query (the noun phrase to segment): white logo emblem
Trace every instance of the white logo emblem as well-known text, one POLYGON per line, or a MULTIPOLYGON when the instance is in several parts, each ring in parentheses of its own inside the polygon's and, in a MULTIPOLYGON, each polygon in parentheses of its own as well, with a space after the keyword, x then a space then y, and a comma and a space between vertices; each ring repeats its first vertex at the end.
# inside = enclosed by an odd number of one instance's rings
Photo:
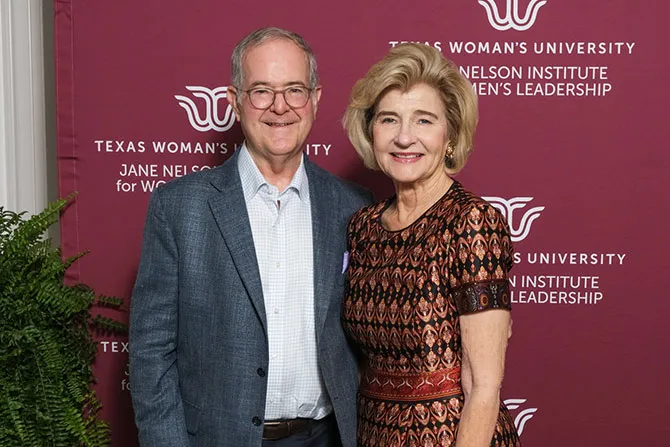
POLYGON ((513 29, 519 31, 524 31, 532 27, 536 20, 539 9, 547 3, 547 0, 531 0, 526 9, 524 17, 520 17, 519 12, 519 0, 506 0, 506 9, 504 17, 500 15, 497 5, 494 0, 478 0, 478 3, 486 9, 487 16, 491 26, 497 30, 502 31, 513 29))
POLYGON ((194 101, 188 97, 180 95, 174 95, 178 101, 180 106, 186 110, 189 121, 193 128, 201 132, 205 132, 211 130, 222 132, 229 130, 235 122, 235 115, 230 104, 226 103, 226 109, 222 120, 219 116, 219 101, 226 98, 227 87, 219 87, 212 89, 200 86, 185 86, 192 93, 194 97, 204 99, 205 103, 205 117, 201 118, 200 112, 194 101))
MULTIPOLYGON (((526 422, 532 418, 538 409, 536 408, 527 408, 520 411, 515 418, 514 423, 517 430, 518 435, 521 436, 525 426, 526 422)), ((508 399, 504 400, 505 406, 510 410, 515 410, 519 408, 521 404, 525 403, 527 399, 508 399)))
POLYGON ((532 201, 534 197, 516 197, 508 200, 498 197, 482 197, 494 207, 500 211, 507 219, 511 234, 511 241, 517 242, 525 239, 528 235, 533 221, 537 219, 545 208, 544 206, 534 207, 526 210, 522 217, 518 227, 514 227, 514 211, 520 208, 524 208, 528 202, 532 201))

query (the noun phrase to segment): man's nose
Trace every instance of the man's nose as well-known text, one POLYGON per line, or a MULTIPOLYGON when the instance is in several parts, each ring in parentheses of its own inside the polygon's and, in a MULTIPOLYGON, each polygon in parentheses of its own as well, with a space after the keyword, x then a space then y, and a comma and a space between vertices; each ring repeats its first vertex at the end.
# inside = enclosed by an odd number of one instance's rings
POLYGON ((274 100, 270 108, 272 112, 278 114, 282 114, 287 112, 290 108, 286 102, 284 96, 283 92, 276 92, 275 95, 274 100))

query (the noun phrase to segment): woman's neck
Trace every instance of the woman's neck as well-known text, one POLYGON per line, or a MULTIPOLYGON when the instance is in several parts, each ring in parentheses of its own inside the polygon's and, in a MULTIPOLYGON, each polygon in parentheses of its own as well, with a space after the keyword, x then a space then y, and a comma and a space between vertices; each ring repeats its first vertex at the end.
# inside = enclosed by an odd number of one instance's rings
POLYGON ((386 227, 391 230, 395 230, 404 228, 410 225, 423 214, 445 194, 454 182, 445 172, 444 176, 440 176, 431 182, 406 184, 396 184, 396 200, 382 216, 382 221, 386 227))

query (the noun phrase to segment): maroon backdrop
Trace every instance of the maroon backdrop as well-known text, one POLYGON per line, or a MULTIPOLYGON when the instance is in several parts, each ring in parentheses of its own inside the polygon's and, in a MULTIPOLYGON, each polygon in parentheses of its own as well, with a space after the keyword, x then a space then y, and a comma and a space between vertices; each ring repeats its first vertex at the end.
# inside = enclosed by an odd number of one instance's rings
MULTIPOLYGON (((509 347, 504 393, 526 446, 666 446, 670 433, 667 418, 670 366, 666 353, 670 336, 664 320, 670 310, 667 222, 670 161, 667 118, 670 27, 663 22, 670 8, 662 1, 500 0, 428 0, 418 3, 341 0, 336 2, 286 1, 281 3, 203 0, 196 2, 55 0, 59 178, 61 197, 78 190, 79 196, 60 221, 64 255, 91 250, 70 272, 69 280, 85 282, 101 293, 119 295, 129 300, 138 262, 143 221, 150 189, 157 183, 223 162, 241 141, 239 126, 231 124, 223 87, 230 82, 230 53, 243 35, 261 26, 280 26, 302 33, 315 47, 324 88, 319 115, 305 149, 319 165, 373 189, 380 198, 392 190, 388 180, 363 168, 339 124, 353 83, 392 46, 401 41, 419 41, 436 47, 457 63, 474 84, 480 98, 481 117, 473 156, 458 179, 505 211, 515 236, 517 255, 514 277, 514 336, 509 347)), ((126 339, 101 338, 95 371, 106 418, 113 426, 113 446, 136 446, 129 392, 126 339)))

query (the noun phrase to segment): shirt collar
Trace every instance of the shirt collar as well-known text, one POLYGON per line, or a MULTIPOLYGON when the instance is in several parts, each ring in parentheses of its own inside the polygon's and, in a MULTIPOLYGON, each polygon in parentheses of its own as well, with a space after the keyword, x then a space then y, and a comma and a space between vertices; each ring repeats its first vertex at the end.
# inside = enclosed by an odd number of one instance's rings
MULTIPOLYGON (((240 152, 238 159, 238 169, 242 185, 245 200, 249 200, 255 196, 262 187, 269 184, 261 173, 250 154, 245 142, 239 150, 240 152)), ((304 156, 302 156, 299 166, 290 183, 284 192, 280 193, 280 195, 291 189, 296 191, 302 202, 309 203, 309 189, 308 180, 304 164, 304 156)))

